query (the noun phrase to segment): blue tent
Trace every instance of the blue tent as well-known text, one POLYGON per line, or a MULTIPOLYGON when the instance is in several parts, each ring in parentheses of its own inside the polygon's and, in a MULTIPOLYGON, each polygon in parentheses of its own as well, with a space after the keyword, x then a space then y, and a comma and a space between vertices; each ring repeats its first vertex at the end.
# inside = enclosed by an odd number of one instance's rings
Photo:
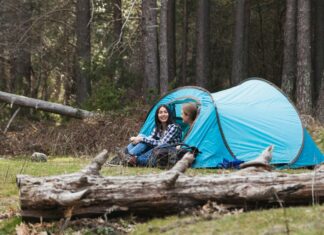
POLYGON ((198 147, 201 152, 197 157, 193 165, 194 168, 203 168, 216 167, 225 160, 230 162, 236 159, 244 161, 248 161, 256 158, 268 145, 274 145, 273 157, 271 163, 286 167, 295 168, 315 165, 324 161, 324 156, 317 147, 303 125, 296 109, 290 100, 283 94, 279 88, 267 81, 255 78, 247 80, 239 85, 229 89, 214 93, 210 93, 205 89, 197 87, 182 87, 170 92, 160 99, 151 109, 141 129, 140 133, 149 135, 154 127, 154 115, 158 106, 162 104, 168 104, 173 111, 176 119, 181 123, 181 107, 184 103, 191 102, 196 102, 199 108, 199 113, 192 128, 191 128, 183 142, 189 145, 198 147))

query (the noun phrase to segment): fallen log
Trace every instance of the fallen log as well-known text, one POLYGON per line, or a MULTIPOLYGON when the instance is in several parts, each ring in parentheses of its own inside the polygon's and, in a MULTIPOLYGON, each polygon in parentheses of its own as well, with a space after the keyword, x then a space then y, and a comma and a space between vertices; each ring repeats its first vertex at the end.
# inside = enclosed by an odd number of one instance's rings
POLYGON ((127 213, 150 216, 157 215, 162 215, 180 212, 185 208, 202 205, 209 201, 213 201, 222 204, 249 209, 279 205, 308 205, 322 202, 324 198, 324 171, 320 169, 312 173, 294 174, 287 174, 269 171, 254 167, 249 167, 231 174, 200 176, 189 177, 183 174, 195 158, 189 152, 171 170, 158 174, 153 174, 138 176, 120 176, 102 177, 99 172, 107 157, 106 149, 98 155, 89 166, 77 173, 47 177, 33 177, 25 175, 18 175, 17 180, 20 196, 21 217, 25 220, 37 219, 41 218, 45 220, 76 217, 90 217, 110 214, 127 213))
POLYGON ((41 100, 27 97, 13 94, 0 91, 0 101, 2 101, 8 103, 12 105, 16 105, 26 107, 33 108, 37 110, 41 110, 54 113, 81 119, 91 117, 95 114, 94 113, 84 110, 56 103, 41 100))

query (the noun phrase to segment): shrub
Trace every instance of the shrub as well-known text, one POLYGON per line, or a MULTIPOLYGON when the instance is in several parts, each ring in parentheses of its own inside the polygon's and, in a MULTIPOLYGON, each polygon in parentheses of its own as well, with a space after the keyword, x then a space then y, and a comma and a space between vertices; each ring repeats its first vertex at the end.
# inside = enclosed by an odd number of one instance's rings
POLYGON ((103 111, 113 110, 120 109, 124 106, 126 101, 124 97, 126 93, 124 88, 117 87, 117 85, 112 82, 108 80, 101 80, 96 83, 92 90, 92 94, 91 98, 87 101, 86 108, 91 110, 95 110, 99 109, 103 111))

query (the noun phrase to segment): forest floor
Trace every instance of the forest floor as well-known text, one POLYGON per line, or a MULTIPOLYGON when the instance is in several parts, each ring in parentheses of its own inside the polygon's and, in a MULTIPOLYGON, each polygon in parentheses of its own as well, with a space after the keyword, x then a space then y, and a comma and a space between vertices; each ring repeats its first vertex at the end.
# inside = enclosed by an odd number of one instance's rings
MULTIPOLYGON (((0 190, 0 234, 13 234, 17 232, 24 234, 67 234, 123 234, 127 233, 142 234, 273 234, 320 234, 324 229, 322 221, 322 214, 324 210, 324 206, 317 205, 310 207, 290 208, 286 209, 282 208, 263 211, 248 212, 223 210, 220 205, 213 208, 204 206, 172 216, 150 220, 144 220, 132 217, 109 220, 102 218, 71 221, 68 226, 62 231, 64 221, 60 221, 49 223, 42 222, 33 224, 22 223, 19 214, 18 189, 15 185, 15 174, 27 174, 37 176, 54 175, 75 172, 81 169, 89 162, 91 158, 105 148, 112 154, 127 143, 129 137, 137 133, 141 126, 148 110, 133 110, 108 115, 88 120, 73 120, 57 122, 51 121, 31 121, 25 118, 15 119, 6 134, 0 133, 0 181, 1 185, 0 190), (50 155, 48 163, 35 163, 24 160, 35 151, 43 152, 50 155)), ((105 167, 101 170, 103 175, 135 175, 161 172, 161 170, 152 168, 131 168, 119 166, 114 168, 105 167)), ((304 122, 313 138, 324 153, 324 127, 320 125, 310 118, 303 118, 304 122)), ((185 173, 191 176, 203 174, 225 174, 229 171, 211 169, 190 169, 185 173)), ((5 129, 7 123, 3 122, 0 126, 1 130, 5 129)), ((295 170, 295 174, 301 170, 295 170)), ((302 172, 310 170, 303 169, 302 172)))
MULTIPOLYGON (((145 107, 141 109, 137 108, 116 113, 112 113, 94 118, 83 120, 73 119, 59 122, 55 121, 32 121, 26 118, 15 119, 9 128, 6 134, 0 131, 0 156, 29 156, 34 152, 41 152, 49 155, 58 156, 63 155, 76 156, 87 156, 95 154, 105 149, 110 153, 114 153, 127 144, 130 137, 136 135, 145 119, 148 108, 145 107)), ((308 116, 303 116, 302 119, 305 126, 306 126, 312 137, 320 149, 324 150, 324 126, 321 125, 312 118, 308 116)), ((4 120, 0 125, 0 130, 4 130, 7 124, 4 120)))
MULTIPOLYGON (((200 207, 187 209, 175 215, 159 218, 143 218, 132 215, 119 218, 106 218, 102 217, 90 219, 79 219, 65 222, 63 218, 59 221, 47 222, 41 221, 33 223, 23 223, 19 214, 19 198, 15 180, 17 174, 25 174, 38 177, 43 176, 66 174, 76 172, 85 167, 91 159, 82 157, 76 158, 65 156, 58 157, 50 156, 47 162, 35 162, 27 161, 22 158, 0 159, 0 234, 19 234, 24 235, 35 234, 69 234, 73 235, 86 234, 96 234, 100 235, 117 234, 233 234, 323 234, 324 228, 323 219, 324 206, 316 204, 308 207, 276 208, 268 210, 247 211, 239 210, 229 210, 220 204, 208 203, 200 207)), ((154 174, 162 173, 162 169, 152 168, 138 168, 118 166, 109 166, 105 165, 100 172, 104 176, 120 176, 154 174)), ((218 175, 227 174, 232 171, 219 169, 188 169, 185 174, 192 177, 200 175, 218 175)), ((294 170, 293 173, 310 172, 310 169, 294 170)))
MULTIPOLYGON (((131 116, 129 111, 125 111, 83 120, 74 119, 61 121, 32 121, 26 118, 15 119, 10 126, 6 134, 0 131, 0 155, 5 156, 30 155, 34 152, 41 152, 50 155, 68 155, 77 156, 92 155, 106 149, 111 153, 116 151, 120 147, 125 146, 128 141, 130 136, 136 135, 146 117, 147 110, 131 110, 131 116)), ((3 121, 0 125, 0 130, 5 130, 7 123, 3 121)))

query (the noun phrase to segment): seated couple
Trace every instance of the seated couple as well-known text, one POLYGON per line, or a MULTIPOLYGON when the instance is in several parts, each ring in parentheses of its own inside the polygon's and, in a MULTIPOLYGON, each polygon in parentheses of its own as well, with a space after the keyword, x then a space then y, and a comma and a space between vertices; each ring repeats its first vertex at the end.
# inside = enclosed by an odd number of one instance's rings
MULTIPOLYGON (((156 111, 155 116, 155 127, 152 132, 150 136, 139 135, 135 137, 130 138, 131 143, 127 147, 125 151, 128 156, 127 164, 131 166, 148 166, 150 161, 150 157, 152 157, 153 148, 166 147, 169 145, 175 146, 183 141, 181 127, 173 121, 171 113, 169 109, 166 105, 160 105, 156 111)), ((187 124, 191 127, 197 115, 197 108, 196 104, 192 103, 187 103, 182 106, 182 110, 181 114, 183 123, 187 124)))

